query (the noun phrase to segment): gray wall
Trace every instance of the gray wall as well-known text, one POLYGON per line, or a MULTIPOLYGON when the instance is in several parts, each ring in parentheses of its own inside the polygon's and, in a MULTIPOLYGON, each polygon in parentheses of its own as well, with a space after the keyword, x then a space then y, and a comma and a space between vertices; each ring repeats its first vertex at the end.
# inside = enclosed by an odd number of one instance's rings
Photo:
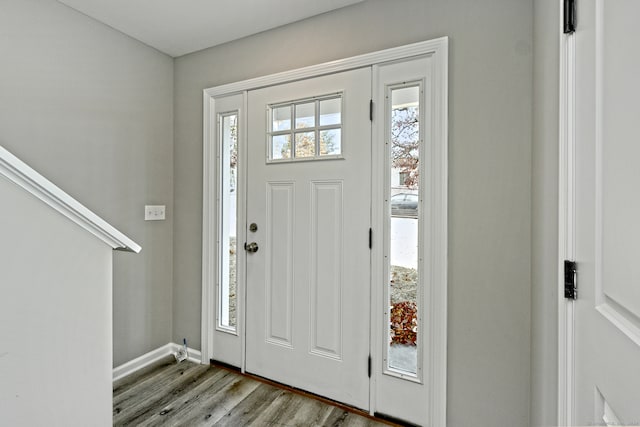
POLYGON ((532 354, 531 377, 531 426, 552 426, 557 424, 557 336, 558 308, 557 304, 558 208, 558 166, 559 38, 560 2, 556 0, 535 0, 534 5, 534 95, 532 171, 532 311, 531 346, 532 354))
POLYGON ((0 248, 0 426, 111 426, 112 412, 111 352, 112 348, 111 329, 112 250, 109 246, 0 174, 0 199, 2 203, 0 214, 0 235, 3 243, 0 248))
POLYGON ((525 426, 529 424, 530 375, 531 240, 531 175, 533 2, 529 0, 452 1, 448 0, 369 0, 364 3, 175 59, 175 97, 174 184, 175 188, 174 255, 174 342, 186 337, 193 348, 200 346, 202 182, 202 89, 244 79, 446 35, 450 37, 450 82, 449 269, 448 426, 525 426))
POLYGON ((114 364, 118 365, 171 341, 173 224, 173 59, 51 0, 0 0, 0 144, 34 168, 141 245, 142 254, 114 253, 114 364), (162 222, 143 222, 144 204, 167 204, 169 220, 162 222))

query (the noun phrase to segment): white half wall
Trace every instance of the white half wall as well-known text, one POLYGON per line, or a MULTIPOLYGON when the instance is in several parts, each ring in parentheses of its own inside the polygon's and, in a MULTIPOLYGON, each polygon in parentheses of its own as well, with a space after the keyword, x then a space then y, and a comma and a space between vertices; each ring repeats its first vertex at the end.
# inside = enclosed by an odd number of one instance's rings
POLYGON ((111 367, 112 363, 112 248, 29 193, 4 178, 0 178, 0 235, 2 239, 0 246, 0 357, 0 425, 13 426, 51 425, 56 426, 110 426, 112 417, 111 367))

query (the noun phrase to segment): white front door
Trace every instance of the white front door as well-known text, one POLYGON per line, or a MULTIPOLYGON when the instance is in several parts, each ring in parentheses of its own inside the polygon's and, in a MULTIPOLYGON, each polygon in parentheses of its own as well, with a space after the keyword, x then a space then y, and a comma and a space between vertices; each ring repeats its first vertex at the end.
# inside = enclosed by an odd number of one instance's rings
POLYGON ((573 303, 575 332, 575 412, 574 425, 640 425, 640 241, 640 144, 638 140, 640 117, 640 86, 638 79, 640 68, 640 28, 637 23, 640 12, 640 3, 636 0, 579 0, 577 4, 577 29, 575 35, 575 169, 573 190, 575 195, 574 256, 577 267, 577 299, 573 303))
POLYGON ((371 199, 371 124, 369 114, 369 102, 371 95, 371 70, 366 68, 250 91, 248 98, 247 275, 246 344, 246 371, 364 409, 369 408, 369 388, 368 365, 370 334, 370 259, 369 238, 371 199))

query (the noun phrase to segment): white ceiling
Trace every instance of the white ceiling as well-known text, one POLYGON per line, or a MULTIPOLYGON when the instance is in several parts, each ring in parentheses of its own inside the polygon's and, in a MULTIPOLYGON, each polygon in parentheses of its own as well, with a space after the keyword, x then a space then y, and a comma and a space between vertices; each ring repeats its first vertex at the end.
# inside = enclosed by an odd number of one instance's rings
POLYGON ((174 57, 182 55, 243 37, 363 1, 364 0, 57 0, 140 41, 174 57))

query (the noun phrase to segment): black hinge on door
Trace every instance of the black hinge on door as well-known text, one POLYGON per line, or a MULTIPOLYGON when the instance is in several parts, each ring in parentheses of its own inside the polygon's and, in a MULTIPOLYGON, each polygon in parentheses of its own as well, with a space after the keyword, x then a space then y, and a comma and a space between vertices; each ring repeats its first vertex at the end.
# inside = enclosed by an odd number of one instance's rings
POLYGON ((372 359, 370 355, 369 355, 368 359, 367 364, 368 377, 371 378, 372 368, 372 359))
POLYGON ((566 34, 571 34, 575 32, 576 26, 576 0, 564 0, 563 15, 563 32, 566 34))
POLYGON ((369 229, 368 241, 369 249, 373 248, 372 247, 372 228, 369 229))
POLYGON ((374 120, 373 119, 373 101, 371 98, 369 107, 370 117, 370 121, 374 120))
POLYGON ((573 300, 577 299, 577 285, 576 278, 577 274, 576 263, 575 261, 564 260, 564 297, 573 300))

